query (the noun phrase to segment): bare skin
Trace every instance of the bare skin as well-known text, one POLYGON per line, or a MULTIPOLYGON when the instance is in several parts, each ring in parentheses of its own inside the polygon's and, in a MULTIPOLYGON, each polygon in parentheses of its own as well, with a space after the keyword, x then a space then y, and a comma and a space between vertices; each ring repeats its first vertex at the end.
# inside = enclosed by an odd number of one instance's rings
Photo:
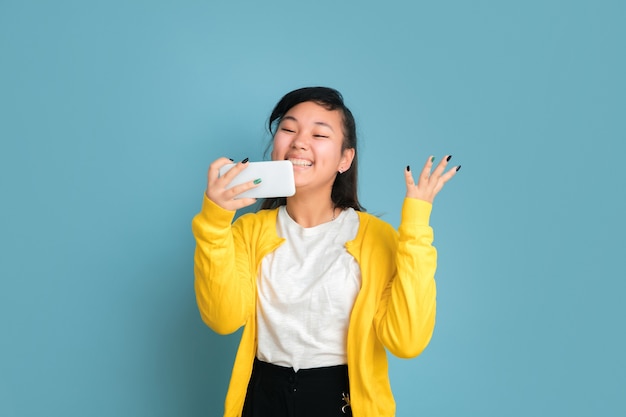
POLYGON ((447 155, 438 163, 436 168, 432 171, 433 165, 434 157, 429 157, 422 170, 418 178, 417 185, 415 182, 412 174, 408 167, 405 171, 405 179, 407 190, 406 197, 411 198, 415 198, 426 201, 432 204, 436 195, 440 192, 446 182, 456 175, 460 166, 456 166, 446 172, 445 170, 452 155, 447 155))
MULTIPOLYGON (((342 149, 343 140, 342 115, 338 110, 329 110, 313 102, 303 102, 290 109, 280 123, 274 137, 272 160, 290 160, 294 165, 294 174, 296 185, 296 192, 294 196, 287 198, 287 211, 292 219, 304 227, 312 227, 330 221, 339 214, 340 209, 336 208, 331 198, 332 185, 337 175, 350 169, 355 153, 353 148, 342 149)), ((226 158, 219 158, 209 166, 206 194, 208 198, 221 207, 228 210, 237 210, 255 203, 256 199, 248 198, 236 199, 238 194, 258 186, 252 181, 227 189, 228 185, 237 174, 247 167, 247 159, 238 163, 222 177, 218 175, 220 167, 233 162, 226 158)), ((446 172, 450 156, 445 156, 433 170, 434 158, 429 157, 415 182, 409 167, 405 170, 406 197, 420 199, 432 204, 436 195, 440 192, 446 182, 454 176, 461 166, 453 167, 446 172)))
MULTIPOLYGON (((207 197, 222 208, 232 211, 246 207, 255 203, 256 199, 247 198, 241 199, 235 199, 238 194, 258 186, 252 181, 227 189, 228 185, 233 178, 246 167, 247 163, 240 162, 223 176, 218 178, 218 173, 221 166, 232 163, 229 158, 219 158, 211 164, 208 173, 208 182, 206 192, 207 197)), ((445 173, 449 161, 446 156, 438 163, 436 168, 432 171, 434 164, 430 156, 418 176, 416 184, 411 170, 404 170, 406 188, 406 197, 419 199, 432 204, 436 196, 447 182, 455 176, 460 166, 454 166, 445 173)), ((328 193, 328 198, 321 201, 314 196, 300 195, 297 190, 293 197, 288 198, 288 206, 293 206, 294 210, 289 210, 290 216, 296 220, 296 213, 301 212, 306 217, 305 212, 312 213, 325 213, 324 219, 328 217, 328 213, 335 216, 339 213, 334 212, 334 206, 328 193)), ((324 221, 311 221, 319 224, 324 221)))

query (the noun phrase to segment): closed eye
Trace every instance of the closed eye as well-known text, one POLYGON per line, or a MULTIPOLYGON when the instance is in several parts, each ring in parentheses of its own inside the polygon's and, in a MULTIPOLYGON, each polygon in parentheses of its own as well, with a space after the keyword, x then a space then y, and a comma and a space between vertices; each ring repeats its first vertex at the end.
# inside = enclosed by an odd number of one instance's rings
POLYGON ((314 137, 319 138, 329 138, 329 136, 325 135, 313 135, 314 137))
POLYGON ((281 127, 281 130, 286 132, 293 133, 296 131, 289 129, 283 127, 282 129, 281 127))

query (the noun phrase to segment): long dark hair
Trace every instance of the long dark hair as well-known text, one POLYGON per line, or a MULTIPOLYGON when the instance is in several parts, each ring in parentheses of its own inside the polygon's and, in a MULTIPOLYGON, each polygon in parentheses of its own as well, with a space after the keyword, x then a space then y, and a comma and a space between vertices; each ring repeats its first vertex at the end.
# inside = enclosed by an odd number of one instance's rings
MULTIPOLYGON (((341 111, 343 122, 343 137, 342 152, 346 149, 354 148, 354 157, 350 168, 346 171, 337 175, 332 187, 331 198, 335 207, 343 209, 350 207, 358 211, 366 211, 359 202, 357 188, 358 166, 357 138, 355 121, 351 112, 345 105, 341 93, 334 89, 326 87, 306 87, 289 92, 277 103, 270 116, 268 123, 268 130, 272 136, 272 140, 268 146, 266 152, 271 148, 275 131, 282 118, 295 105, 305 102, 315 102, 330 111, 335 110, 341 111)), ((265 209, 275 208, 286 204, 286 198, 268 198, 263 201, 260 208, 265 209)))

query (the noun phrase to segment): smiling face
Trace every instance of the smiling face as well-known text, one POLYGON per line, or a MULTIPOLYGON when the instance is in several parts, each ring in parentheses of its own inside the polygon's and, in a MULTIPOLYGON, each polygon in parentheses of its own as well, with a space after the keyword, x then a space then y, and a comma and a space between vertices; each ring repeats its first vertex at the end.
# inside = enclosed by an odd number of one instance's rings
POLYGON ((272 155, 272 160, 289 160, 293 163, 295 180, 297 191, 304 190, 328 190, 329 197, 335 177, 339 171, 345 172, 351 165, 354 155, 354 148, 342 149, 344 140, 342 111, 337 110, 329 110, 314 102, 307 101, 300 103, 289 109, 281 119, 274 135, 272 155))

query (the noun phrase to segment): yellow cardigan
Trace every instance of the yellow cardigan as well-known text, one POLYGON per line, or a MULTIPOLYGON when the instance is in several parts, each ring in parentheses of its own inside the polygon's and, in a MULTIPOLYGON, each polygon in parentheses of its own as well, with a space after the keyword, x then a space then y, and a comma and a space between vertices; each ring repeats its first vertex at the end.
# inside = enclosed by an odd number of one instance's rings
MULTIPOLYGON (((434 231, 428 226, 432 204, 421 200, 406 198, 403 204, 401 222, 398 233, 387 223, 367 213, 359 212, 359 229, 355 239, 346 243, 347 250, 356 260, 361 267, 362 284, 351 314, 347 340, 347 352, 352 413, 356 417, 390 417, 395 415, 395 405, 388 377, 388 366, 385 348, 398 357, 406 358, 418 356, 429 342, 434 328, 436 307, 436 288, 434 278, 437 254, 432 244, 434 231)), ((241 415, 257 346, 256 327, 256 280, 262 259, 285 241, 276 234, 277 209, 244 214, 233 223, 235 212, 222 209, 205 196, 201 212, 193 218, 192 229, 196 239, 195 264, 195 290, 200 314, 205 323, 218 334, 229 334, 245 326, 237 353, 225 402, 225 417, 236 417, 241 415)))

